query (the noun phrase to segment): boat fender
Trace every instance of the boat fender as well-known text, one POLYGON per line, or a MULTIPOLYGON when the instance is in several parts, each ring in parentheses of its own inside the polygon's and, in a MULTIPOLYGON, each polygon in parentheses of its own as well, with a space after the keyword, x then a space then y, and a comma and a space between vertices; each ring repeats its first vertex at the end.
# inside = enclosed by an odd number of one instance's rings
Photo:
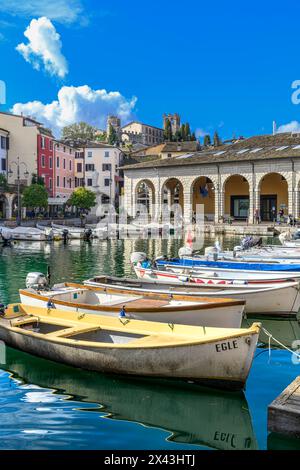
POLYGON ((125 306, 124 304, 121 310, 120 309, 119 318, 121 319, 126 317, 126 311, 125 306))

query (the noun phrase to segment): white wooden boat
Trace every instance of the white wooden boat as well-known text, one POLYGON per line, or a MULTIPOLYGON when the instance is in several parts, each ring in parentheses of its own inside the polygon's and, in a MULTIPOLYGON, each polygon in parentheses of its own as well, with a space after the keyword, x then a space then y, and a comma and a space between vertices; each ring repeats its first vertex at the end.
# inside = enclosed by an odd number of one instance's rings
POLYGON ((245 310, 247 314, 255 314, 279 316, 288 316, 297 314, 300 307, 300 301, 299 282, 285 282, 265 284, 242 284, 237 282, 233 284, 229 281, 222 281, 212 279, 208 280, 179 275, 162 271, 149 270, 135 267, 135 271, 139 279, 114 278, 105 276, 100 276, 88 280, 83 283, 86 285, 113 288, 113 289, 138 293, 150 292, 155 293, 175 294, 189 296, 204 296, 208 298, 218 298, 227 297, 233 299, 241 299, 246 302, 246 306, 245 310))
POLYGON ((59 234, 61 237, 66 229, 68 232, 68 237, 71 239, 83 239, 86 231, 85 228, 79 227, 73 227, 62 225, 60 225, 52 223, 52 227, 54 234, 59 234))
POLYGON ((44 232, 36 228, 32 227, 26 227, 20 226, 13 229, 12 229, 5 227, 1 227, 0 231, 5 239, 10 240, 35 241, 42 241, 46 240, 46 237, 44 232))
POLYGON ((221 392, 181 381, 169 381, 157 379, 147 380, 132 380, 127 376, 119 377, 82 370, 76 370, 76 375, 72 368, 60 365, 50 367, 48 361, 28 354, 21 354, 13 348, 8 348, 6 356, 6 364, 0 366, 11 373, 11 380, 33 384, 38 384, 43 388, 59 390, 59 394, 63 394, 68 397, 80 397, 80 401, 101 406, 101 411, 107 418, 122 421, 138 423, 142 426, 166 430, 167 434, 167 441, 191 445, 203 445, 220 450, 254 450, 258 448, 248 404, 244 393, 221 392))
POLYGON ((112 288, 87 286, 73 283, 64 283, 54 287, 50 290, 28 288, 19 290, 21 302, 26 305, 43 307, 47 307, 50 303, 58 308, 71 311, 75 310, 81 313, 92 313, 118 317, 125 308, 126 318, 133 319, 192 325, 231 327, 240 327, 245 307, 245 301, 238 299, 234 300, 222 297, 217 299, 202 297, 185 296, 184 294, 177 295, 130 292, 112 288))
POLYGON ((285 232, 282 232, 278 237, 281 243, 284 247, 293 248, 299 248, 300 246, 300 229, 290 229, 285 232))
POLYGON ((75 311, 68 312, 56 309, 46 309, 16 304, 6 308, 4 316, 0 317, 0 339, 7 345, 44 358, 81 368, 110 373, 192 380, 214 386, 236 390, 244 387, 252 364, 261 325, 256 323, 247 329, 236 329, 212 328, 129 320, 93 315, 82 315, 75 311))

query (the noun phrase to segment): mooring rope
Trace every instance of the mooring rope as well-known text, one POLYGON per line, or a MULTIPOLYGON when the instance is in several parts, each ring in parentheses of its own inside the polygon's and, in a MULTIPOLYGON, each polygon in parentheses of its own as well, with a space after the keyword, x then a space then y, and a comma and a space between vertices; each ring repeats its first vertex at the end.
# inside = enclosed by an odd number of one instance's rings
POLYGON ((261 329, 268 337, 268 342, 269 358, 270 360, 271 354, 271 339, 284 349, 291 353, 293 355, 297 357, 300 362, 300 354, 297 353, 282 343, 276 338, 266 329, 263 327, 261 327, 261 329))

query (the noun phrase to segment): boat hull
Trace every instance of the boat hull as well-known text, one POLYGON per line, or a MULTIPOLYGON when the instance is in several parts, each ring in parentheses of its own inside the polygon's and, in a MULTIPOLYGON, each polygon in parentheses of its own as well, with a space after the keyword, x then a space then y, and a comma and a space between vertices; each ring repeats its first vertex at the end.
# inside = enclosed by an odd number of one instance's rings
MULTIPOLYGON (((213 308, 189 309, 188 307, 183 310, 179 311, 170 307, 161 308, 157 311, 147 311, 142 309, 135 311, 126 308, 126 318, 130 319, 151 321, 165 323, 173 323, 197 326, 224 327, 225 328, 240 328, 245 310, 244 304, 230 304, 227 306, 217 306, 213 308)), ((86 304, 85 306, 67 305, 62 302, 52 298, 52 302, 56 308, 62 309, 68 311, 75 311, 81 313, 104 315, 115 317, 119 317, 120 309, 106 310, 98 306, 90 306, 86 304)), ((22 304, 31 306, 47 308, 48 298, 42 298, 25 291, 20 291, 20 299, 22 304)))
POLYGON ((176 259, 174 260, 157 260, 156 263, 158 267, 165 267, 176 271, 191 270, 215 271, 238 272, 246 271, 248 273, 254 273, 262 275, 262 271, 266 273, 266 278, 269 278, 269 275, 274 273, 284 279, 285 274, 300 277, 300 264, 270 263, 250 263, 235 261, 237 262, 215 261, 208 261, 188 259, 176 259))
POLYGON ((89 370, 121 374, 191 380, 208 385, 225 389, 238 390, 244 388, 253 359, 258 337, 258 332, 248 333, 242 336, 231 337, 227 340, 217 340, 202 344, 192 344, 163 347, 131 348, 97 347, 74 344, 65 344, 59 340, 48 339, 37 334, 33 336, 3 325, 3 320, 0 320, 0 339, 10 346, 25 352, 54 361, 89 370))
MULTIPOLYGON (((278 285, 257 286, 241 285, 200 284, 181 281, 179 277, 171 273, 168 279, 168 272, 162 272, 163 278, 162 282, 159 276, 159 272, 145 269, 135 268, 137 276, 146 282, 139 288, 139 282, 136 280, 136 286, 129 287, 127 291, 144 292, 148 292, 184 295, 191 296, 203 296, 213 298, 222 298, 227 297, 236 300, 244 300, 246 303, 245 312, 248 314, 270 314, 278 316, 287 316, 297 314, 300 308, 300 294, 298 282, 288 283, 282 283, 278 285), (147 286, 147 280, 151 281, 147 286)), ((92 285, 96 286, 97 284, 86 280, 86 285, 92 285)), ((112 284, 111 287, 118 290, 118 286, 112 284)), ((107 284, 103 284, 97 283, 101 286, 110 286, 107 284)), ((119 290, 126 288, 121 284, 119 290)))

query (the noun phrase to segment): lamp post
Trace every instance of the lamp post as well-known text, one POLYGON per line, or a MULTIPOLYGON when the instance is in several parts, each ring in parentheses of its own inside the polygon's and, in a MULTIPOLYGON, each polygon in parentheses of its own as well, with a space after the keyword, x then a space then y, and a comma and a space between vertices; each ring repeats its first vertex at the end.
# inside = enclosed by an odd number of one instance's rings
POLYGON ((28 171, 27 166, 24 162, 20 162, 20 158, 18 156, 16 163, 15 161, 11 162, 10 168, 7 175, 12 176, 13 172, 11 168, 11 165, 16 165, 17 171, 17 202, 18 206, 17 217, 17 225, 19 226, 21 223, 21 208, 20 187, 20 171, 22 164, 25 168, 24 173, 23 173, 26 179, 29 175, 28 171))

